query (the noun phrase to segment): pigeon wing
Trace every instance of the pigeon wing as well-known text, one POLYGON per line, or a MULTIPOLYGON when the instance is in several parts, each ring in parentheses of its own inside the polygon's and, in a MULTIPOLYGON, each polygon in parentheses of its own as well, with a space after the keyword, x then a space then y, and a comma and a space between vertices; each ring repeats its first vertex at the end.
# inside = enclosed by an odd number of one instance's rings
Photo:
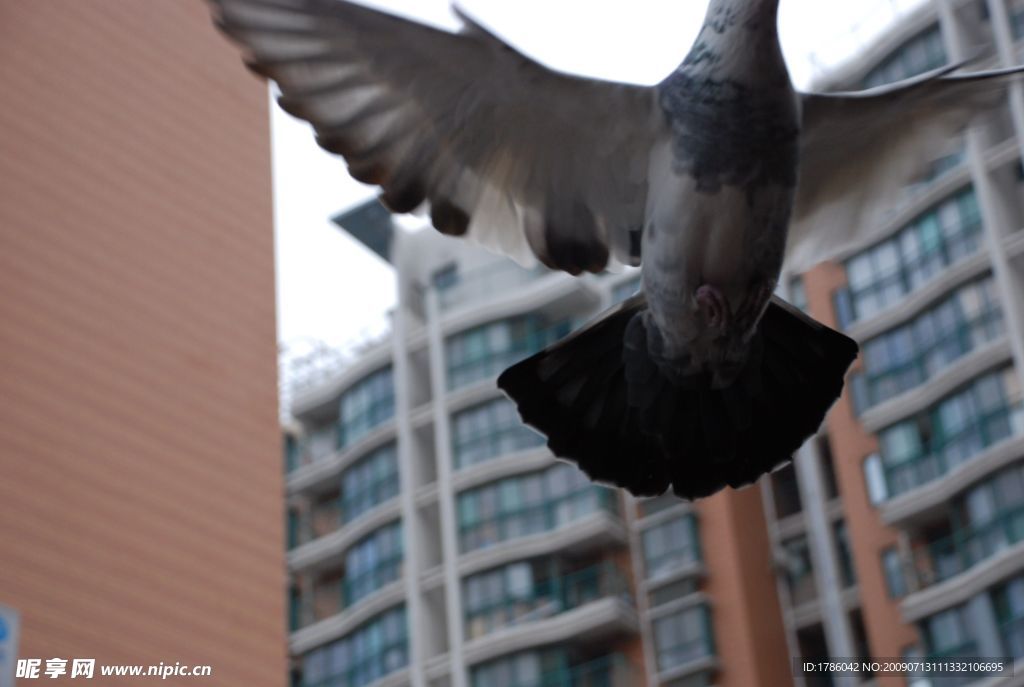
POLYGON ((787 265, 796 272, 803 271, 823 260, 832 258, 855 245, 871 242, 884 229, 883 214, 897 202, 907 186, 931 160, 947 151, 950 143, 975 115, 1004 101, 1007 84, 1022 68, 953 75, 963 64, 956 64, 887 86, 860 92, 802 94, 802 122, 799 183, 787 251, 787 265))
POLYGON ((409 212, 428 202, 434 227, 449 235, 466 236, 528 265, 534 255, 547 266, 573 273, 602 271, 611 257, 628 264, 639 264, 639 231, 643 224, 650 150, 665 127, 653 88, 581 78, 555 72, 524 56, 460 13, 466 30, 453 34, 341 0, 210 0, 218 27, 245 48, 248 67, 279 85, 283 109, 313 125, 320 146, 345 158, 353 178, 382 188, 381 199, 392 212, 409 212))

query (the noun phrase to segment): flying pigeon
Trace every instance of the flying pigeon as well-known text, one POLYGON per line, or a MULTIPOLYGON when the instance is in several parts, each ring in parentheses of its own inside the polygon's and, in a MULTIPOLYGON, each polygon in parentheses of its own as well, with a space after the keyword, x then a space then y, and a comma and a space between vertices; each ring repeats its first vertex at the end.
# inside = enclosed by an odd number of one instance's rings
POLYGON ((777 0, 711 0, 700 34, 680 66, 656 87, 629 85, 566 75, 540 65, 455 8, 464 30, 452 34, 342 0, 210 0, 218 26, 245 49, 249 69, 279 84, 282 109, 313 124, 320 147, 343 156, 354 179, 381 187, 381 202, 396 214, 427 206, 434 228, 447 235, 467 237, 521 261, 532 259, 572 275, 603 272, 612 262, 642 267, 642 291, 566 338, 503 372, 497 383, 515 402, 524 421, 544 434, 554 455, 573 461, 594 480, 623 487, 638 496, 674 493, 689 500, 750 483, 787 460, 818 427, 841 392, 845 373, 857 354, 857 344, 772 295, 785 258, 804 268, 865 236, 848 228, 869 204, 883 204, 976 112, 995 103, 1014 70, 956 75, 957 64, 888 86, 856 93, 801 93, 794 90, 778 43, 777 0))

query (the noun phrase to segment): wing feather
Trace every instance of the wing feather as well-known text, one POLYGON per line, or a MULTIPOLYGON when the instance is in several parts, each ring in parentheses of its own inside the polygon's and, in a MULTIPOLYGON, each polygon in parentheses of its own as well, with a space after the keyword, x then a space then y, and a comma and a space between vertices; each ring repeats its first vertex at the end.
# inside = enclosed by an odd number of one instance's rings
POLYGON ((792 270, 800 272, 823 260, 833 258, 852 247, 882 238, 878 233, 884 229, 883 215, 897 203, 909 184, 935 158, 949 152, 950 144, 976 116, 1004 102, 1006 89, 1013 77, 1019 77, 1024 67, 954 75, 964 64, 954 64, 898 83, 860 92, 803 94, 799 184, 786 258, 792 270))
POLYGON ((572 273, 603 270, 612 256, 624 263, 638 264, 638 256, 630 254, 630 231, 642 226, 646 200, 649 155, 656 140, 667 133, 653 88, 569 76, 546 68, 507 45, 494 34, 456 10, 465 27, 461 33, 446 32, 341 0, 210 0, 218 26, 247 50, 246 64, 258 74, 275 81, 281 89, 280 106, 312 124, 321 147, 345 157, 355 179, 382 187, 382 201, 394 212, 408 212, 429 201, 434 225, 446 234, 466 236, 525 263, 535 257, 548 266, 572 273))

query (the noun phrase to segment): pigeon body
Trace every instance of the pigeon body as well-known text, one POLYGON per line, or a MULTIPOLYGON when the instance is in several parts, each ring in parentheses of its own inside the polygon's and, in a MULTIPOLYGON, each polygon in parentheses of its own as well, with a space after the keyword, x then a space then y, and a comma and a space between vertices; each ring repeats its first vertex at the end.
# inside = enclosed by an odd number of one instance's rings
POLYGON ((525 263, 533 261, 573 274, 602 271, 613 262, 642 266, 642 291, 566 338, 503 372, 497 384, 514 400, 524 421, 545 434, 554 455, 576 462, 591 478, 649 496, 671 490, 692 499, 751 482, 785 461, 819 426, 842 389, 845 372, 857 353, 857 344, 772 296, 784 259, 797 271, 874 236, 876 214, 973 115, 999 102, 1008 81, 1021 69, 956 75, 958 64, 868 92, 827 94, 794 92, 777 40, 777 0, 711 0, 700 34, 679 68, 655 88, 567 76, 538 64, 459 12, 465 29, 454 35, 341 0, 210 0, 218 26, 245 48, 247 66, 281 86, 281 107, 312 124, 321 147, 345 157, 354 178, 381 187, 381 202, 397 213, 429 205, 432 224, 443 233, 470 239, 525 263))
POLYGON ((717 0, 711 4, 696 43, 678 69, 658 86, 659 102, 668 124, 669 135, 657 145, 651 157, 650 184, 642 246, 646 259, 642 276, 649 311, 644 316, 648 343, 665 374, 680 380, 708 370, 717 389, 729 385, 745 363, 750 339, 774 289, 781 270, 787 231, 797 183, 799 104, 778 44, 775 20, 777 1, 743 2, 717 0))

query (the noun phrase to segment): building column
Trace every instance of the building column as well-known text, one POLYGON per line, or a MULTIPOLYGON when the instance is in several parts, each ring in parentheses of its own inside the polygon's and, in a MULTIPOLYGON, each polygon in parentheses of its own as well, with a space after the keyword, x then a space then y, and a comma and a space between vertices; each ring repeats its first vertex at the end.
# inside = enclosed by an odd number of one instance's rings
POLYGON ((450 422, 446 401, 447 396, 446 371, 440 311, 436 290, 428 287, 425 292, 426 316, 428 336, 430 376, 433 402, 433 416, 438 482, 438 494, 441 524, 445 596, 445 606, 449 639, 449 662, 452 687, 467 687, 469 680, 463 656, 464 618, 461 600, 461 583, 458 569, 459 553, 457 534, 457 523, 452 475, 453 458, 451 453, 450 422))
POLYGON ((394 315, 394 329, 392 358, 396 411, 397 449, 399 467, 404 566, 404 584, 406 599, 406 622, 409 629, 409 671, 411 687, 427 687, 424 668, 426 660, 423 638, 423 632, 429 629, 428 619, 424 616, 423 603, 419 583, 423 558, 419 539, 416 534, 419 517, 415 499, 417 471, 413 462, 413 446, 414 438, 410 420, 412 405, 410 384, 411 380, 408 345, 408 317, 400 301, 394 315))
MULTIPOLYGON (((813 564, 819 602, 822 612, 822 623, 832 658, 855 658, 857 654, 847 613, 843 602, 842 591, 843 587, 839 568, 835 538, 826 506, 825 488, 820 466, 820 457, 816 441, 812 436, 803 446, 794 458, 794 465, 798 478, 808 542, 813 564)), ((853 687, 860 682, 855 675, 834 675, 833 680, 836 687, 853 687)))

